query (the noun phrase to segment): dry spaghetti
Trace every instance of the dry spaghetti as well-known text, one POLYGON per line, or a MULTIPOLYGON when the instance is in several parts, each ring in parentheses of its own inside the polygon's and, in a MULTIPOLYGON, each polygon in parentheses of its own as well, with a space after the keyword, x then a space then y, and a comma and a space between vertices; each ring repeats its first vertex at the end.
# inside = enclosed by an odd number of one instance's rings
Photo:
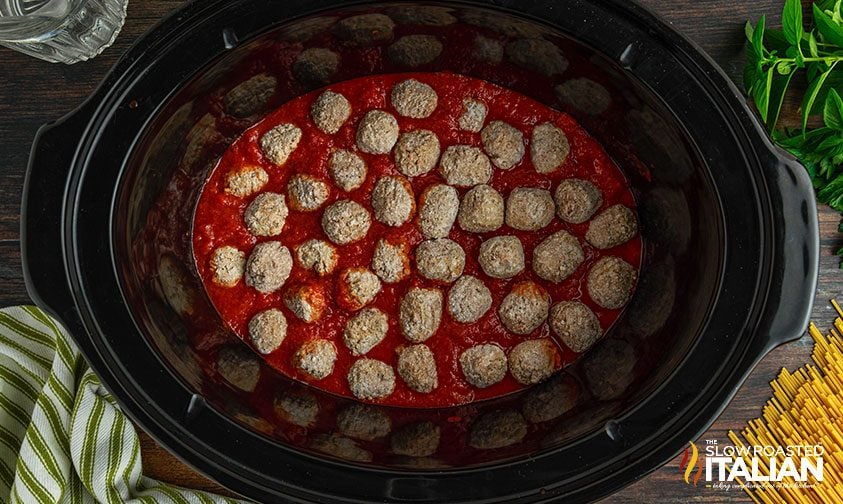
MULTIPOLYGON (((812 323, 809 332, 815 343, 812 358, 816 365, 807 365, 792 373, 783 368, 777 378, 770 383, 775 393, 764 407, 762 418, 751 420, 740 435, 730 430, 729 436, 736 447, 765 446, 821 445, 825 451, 823 458, 824 467, 822 483, 812 479, 805 484, 787 477, 781 480, 782 485, 743 486, 746 492, 756 503, 795 503, 802 504, 843 502, 843 335, 843 311, 836 301, 831 302, 839 314, 827 337, 812 323)), ((750 464, 751 455, 743 455, 744 462, 750 464)))

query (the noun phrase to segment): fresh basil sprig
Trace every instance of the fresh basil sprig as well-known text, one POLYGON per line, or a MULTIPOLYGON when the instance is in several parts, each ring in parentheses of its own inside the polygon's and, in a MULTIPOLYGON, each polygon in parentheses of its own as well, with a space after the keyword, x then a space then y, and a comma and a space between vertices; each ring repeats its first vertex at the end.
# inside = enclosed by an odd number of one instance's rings
MULTIPOLYGON (((813 181, 818 200, 843 213, 843 100, 840 95, 843 89, 843 0, 821 0, 812 4, 812 20, 807 31, 803 23, 803 14, 800 0, 786 0, 782 14, 782 29, 766 28, 766 16, 762 16, 756 25, 746 24, 746 35, 748 40, 747 61, 744 73, 745 90, 753 100, 760 116, 775 142, 798 158, 805 166, 813 181), (782 107, 794 77, 799 72, 803 72, 807 83, 801 102, 801 128, 777 128, 782 107), (808 125, 810 117, 821 117, 824 126, 811 129, 808 125)), ((837 253, 843 258, 843 247, 837 253)), ((843 232, 843 221, 839 229, 843 232)))

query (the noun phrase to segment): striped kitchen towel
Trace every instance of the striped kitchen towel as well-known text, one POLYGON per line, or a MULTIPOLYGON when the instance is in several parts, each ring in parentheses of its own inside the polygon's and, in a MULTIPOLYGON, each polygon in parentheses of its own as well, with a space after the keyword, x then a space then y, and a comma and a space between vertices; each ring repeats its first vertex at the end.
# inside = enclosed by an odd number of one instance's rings
POLYGON ((0 310, 0 502, 30 504, 65 503, 172 503, 176 504, 245 503, 234 499, 172 486, 143 476, 139 440, 134 428, 90 369, 61 325, 35 307, 15 307, 0 310))

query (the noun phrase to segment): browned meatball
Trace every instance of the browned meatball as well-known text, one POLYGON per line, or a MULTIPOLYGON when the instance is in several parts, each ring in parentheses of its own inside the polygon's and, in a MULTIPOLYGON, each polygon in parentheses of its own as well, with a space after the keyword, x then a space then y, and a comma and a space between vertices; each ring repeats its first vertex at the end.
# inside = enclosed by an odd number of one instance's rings
POLYGON ((320 240, 312 239, 303 243, 296 248, 296 256, 301 266, 306 269, 315 271, 319 276, 324 276, 332 273, 337 264, 337 253, 335 247, 329 243, 320 240))
POLYGON ((310 111, 311 117, 315 125, 322 131, 328 134, 336 134, 339 130, 348 119, 351 113, 351 106, 347 99, 341 94, 329 90, 323 92, 313 103, 310 111))
POLYGON ((552 221, 555 213, 555 204, 549 191, 543 189, 526 187, 520 187, 512 190, 507 200, 505 220, 507 225, 515 229, 525 231, 536 231, 545 227, 552 221))
POLYGON ((255 315, 250 321, 248 325, 249 335, 252 342, 256 349, 262 354, 269 354, 278 348, 286 337, 287 331, 287 322, 285 317, 281 311, 277 309, 271 308, 255 315))
POLYGON ((590 297, 601 307, 609 309, 617 309, 623 307, 631 296, 637 274, 635 268, 626 262, 616 257, 603 257, 589 271, 587 279, 587 286, 590 297))
POLYGON ((463 352, 460 357, 460 366, 466 381, 478 388, 485 388, 500 382, 505 377, 507 369, 507 359, 506 355, 500 347, 494 344, 479 344, 463 352))
POLYGON ((292 269, 292 257, 288 249, 279 242, 273 241, 261 243, 255 246, 247 262, 245 277, 246 284, 263 293, 271 293, 280 288, 286 281, 292 269))
POLYGON ((214 283, 224 286, 229 287, 236 285, 244 275, 246 259, 244 253, 236 248, 231 246, 224 246, 216 249, 213 253, 210 262, 214 283))
POLYGON ((388 283, 395 283, 400 281, 407 277, 410 273, 410 261, 407 250, 407 246, 402 243, 393 243, 385 239, 380 239, 376 245, 372 259, 372 269, 383 282, 388 283))
POLYGON ((358 146, 361 151, 372 154, 388 154, 396 143, 398 139, 399 131, 399 127, 395 118, 390 114, 382 110, 370 110, 359 123, 356 137, 358 146))
POLYGON ((465 253, 458 243, 446 238, 427 240, 419 244, 416 250, 416 264, 420 275, 428 279, 448 283, 455 281, 463 272, 465 265, 465 253))
POLYGON ((396 168, 403 174, 409 177, 416 177, 430 172, 436 165, 440 155, 441 149, 439 140, 435 133, 429 130, 419 129, 400 134, 394 152, 396 168))
POLYGON ((499 169, 508 170, 512 168, 520 162, 524 156, 525 150, 523 134, 517 129, 502 121, 493 121, 484 127, 481 133, 481 137, 485 151, 488 155, 492 163, 499 169))
POLYGON ((448 236, 457 216, 460 205, 459 195, 455 188, 442 184, 435 184, 427 187, 421 196, 418 223, 419 229, 426 238, 444 238, 448 236))
POLYGON ((340 305, 349 310, 358 310, 373 301, 382 288, 381 283, 377 275, 365 268, 350 268, 343 271, 340 276, 337 283, 338 293, 337 299, 340 305))
POLYGON ((276 126, 263 135, 260 140, 261 149, 266 158, 275 164, 280 166, 284 164, 298 145, 302 137, 302 133, 300 129, 294 125, 286 123, 276 126))
POLYGON ((286 204, 284 195, 270 192, 258 194, 244 211, 244 222, 250 233, 256 236, 276 236, 280 234, 285 224, 288 213, 288 209, 286 204))
POLYGON ((336 150, 331 155, 329 159, 329 170, 334 183, 341 189, 348 192, 359 188, 365 180, 367 173, 367 166, 360 156, 348 150, 336 150))
POLYGON ((233 170, 226 175, 225 180, 225 193, 238 197, 247 197, 259 191, 265 186, 269 179, 269 177, 265 170, 257 166, 246 166, 236 170, 233 170))
POLYGON ((592 346, 602 334, 600 323, 593 311, 581 302, 573 301, 564 301, 554 305, 550 310, 549 321, 552 330, 573 352, 582 353, 592 346))
POLYGON ((398 176, 386 176, 379 179, 374 186, 371 198, 375 218, 380 222, 395 227, 400 226, 409 221, 415 211, 415 201, 411 185, 405 178, 398 176))
POLYGON ((465 99, 463 102, 463 111, 458 120, 458 123, 461 129, 475 133, 479 133, 482 129, 484 125, 488 111, 487 105, 480 101, 472 99, 465 99))
POLYGON ((619 204, 608 208, 596 216, 590 223, 586 236, 587 241, 595 247, 599 249, 607 249, 612 248, 628 241, 634 237, 638 231, 637 220, 634 213, 628 208, 619 204))
MULTIPOLYGON (((438 97, 434 89, 430 86, 414 79, 409 79, 396 84, 393 88, 390 96, 392 105, 400 115, 412 118, 425 118, 430 116, 437 107, 438 97)), ((400 46, 401 42, 411 39, 411 37, 404 37, 390 47, 391 52, 396 46, 400 46)), ((433 37, 433 41, 439 42, 433 37)))
POLYGON ((480 247, 479 252, 478 261, 481 267, 486 274, 494 278, 505 279, 512 278, 525 269, 525 258, 523 248, 519 239, 514 236, 496 236, 483 242, 480 247))
POLYGON ((547 292, 539 285, 531 281, 523 281, 515 284, 508 295, 504 298, 498 310, 499 317, 504 326, 512 333, 523 335, 529 334, 539 327, 546 319, 548 315, 550 298, 547 292))
POLYGON ((322 316, 328 304, 328 298, 324 288, 315 284, 308 284, 304 285, 300 285, 287 291, 284 297, 285 306, 298 318, 307 323, 312 323, 318 321, 322 316))
POLYGON ((324 181, 312 176, 303 174, 298 174, 291 177, 287 186, 287 194, 290 207, 295 210, 307 212, 316 210, 325 203, 329 195, 329 191, 328 184, 324 181))
POLYGON ((571 275, 585 259, 585 255, 577 239, 565 231, 560 231, 551 235, 536 246, 533 253, 533 269, 540 278, 555 283, 560 283, 571 275))
POLYGON ((353 355, 357 356, 366 354, 383 340, 388 330, 388 317, 381 311, 376 308, 368 308, 361 311, 347 322, 343 334, 343 341, 353 355))
POLYGON ((328 238, 334 243, 343 245, 358 241, 367 235, 371 222, 371 218, 367 210, 359 204, 350 200, 340 200, 328 206, 325 210, 321 221, 323 230, 328 238))
POLYGON ((544 123, 535 127, 533 131, 531 145, 531 157, 535 170, 540 173, 550 173, 555 171, 563 165, 570 152, 570 146, 566 135, 561 129, 549 123, 544 123))
POLYGON ((478 320, 490 310, 493 301, 491 293, 482 281, 473 276, 467 275, 461 277, 455 282, 448 295, 448 308, 451 315, 457 322, 466 323, 472 323, 478 320))
POLYGON ((476 233, 483 233, 497 230, 504 224, 505 207, 503 197, 492 187, 481 183, 469 190, 464 196, 460 206, 457 218, 460 226, 464 230, 476 233))
POLYGON ((548 338, 521 342, 512 349, 509 356, 509 368, 512 375, 520 384, 530 385, 538 383, 550 377, 560 366, 561 358, 557 347, 548 338))
POLYGON ((294 354, 292 360, 294 366, 311 377, 318 380, 327 377, 332 373, 337 356, 337 351, 332 341, 321 339, 316 339, 304 343, 294 354))
POLYGON ((449 185, 461 187, 470 187, 480 184, 485 184, 489 182, 492 172, 491 164, 489 158, 478 148, 466 145, 455 145, 447 147, 441 156, 439 171, 449 185))
POLYGON ((389 395, 393 392, 395 383, 395 377, 393 369, 387 364, 381 361, 365 358, 357 360, 350 368, 347 377, 350 390, 355 397, 366 400, 380 399, 389 395))
POLYGON ((557 208, 557 214, 559 218, 567 222, 577 224, 585 222, 593 215, 602 203, 602 195, 599 189, 590 182, 578 179, 566 179, 561 182, 557 188, 554 197, 557 208))
POLYGON ((399 321, 403 335, 411 342, 420 343, 430 338, 438 329, 441 321, 442 311, 442 293, 436 289, 414 287, 409 290, 400 303, 399 312, 399 321))
POLYGON ((425 344, 418 344, 405 347, 399 351, 397 369, 398 373, 410 389, 422 393, 429 393, 438 387, 438 381, 436 362, 433 353, 425 344))

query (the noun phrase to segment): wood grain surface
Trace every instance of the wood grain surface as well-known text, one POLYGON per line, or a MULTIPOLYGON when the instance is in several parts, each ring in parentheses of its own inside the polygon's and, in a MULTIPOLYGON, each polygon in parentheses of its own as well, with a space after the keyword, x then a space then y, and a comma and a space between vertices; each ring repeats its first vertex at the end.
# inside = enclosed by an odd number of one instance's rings
MULTIPOLYGON (((127 24, 114 45, 94 60, 72 66, 55 65, 39 61, 0 47, 0 215, 0 306, 29 303, 22 278, 19 247, 19 210, 21 190, 31 142, 37 129, 41 124, 59 117, 80 104, 91 92, 124 50, 139 36, 163 17, 184 3, 180 0, 130 0, 127 24)), ((693 40, 713 57, 733 79, 740 79, 743 62, 743 25, 746 19, 756 19, 763 13, 768 13, 768 25, 777 23, 783 0, 758 0, 750 2, 723 0, 640 0, 647 6, 693 40)), ((760 415, 762 406, 771 394, 768 384, 782 367, 794 369, 808 362, 811 346, 808 337, 776 349, 756 368, 730 405, 703 438, 725 441, 728 429, 740 429, 750 419, 760 415)), ((687 486, 680 479, 677 459, 604 501, 608 503, 659 502, 744 502, 749 500, 739 491, 725 492, 687 486)), ((833 311, 828 300, 836 296, 843 299, 843 270, 838 269, 834 251, 843 244, 837 230, 839 215, 826 207, 820 209, 821 255, 821 273, 813 316, 818 325, 826 328, 833 319, 833 311)), ((141 434, 144 469, 148 476, 179 485, 221 492, 225 490, 187 467, 145 435, 141 434)))

